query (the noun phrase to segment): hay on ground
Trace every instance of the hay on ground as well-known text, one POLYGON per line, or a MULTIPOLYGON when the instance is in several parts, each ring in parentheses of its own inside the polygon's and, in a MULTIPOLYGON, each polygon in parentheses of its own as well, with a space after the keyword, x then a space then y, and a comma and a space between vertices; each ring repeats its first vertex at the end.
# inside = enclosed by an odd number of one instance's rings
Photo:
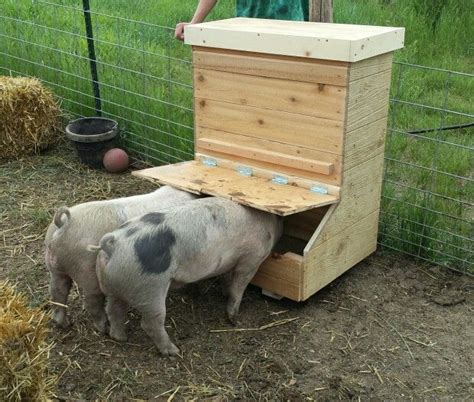
POLYGON ((0 76, 0 159, 12 159, 37 153, 60 140, 59 126, 60 109, 52 92, 43 86, 39 80, 34 78, 0 76))
POLYGON ((38 308, 30 308, 27 303, 26 298, 7 282, 3 281, 0 285, 0 401, 19 400, 32 400, 37 401, 48 400, 53 396, 52 391, 56 381, 54 376, 48 372, 48 359, 52 344, 47 341, 49 316, 38 308))

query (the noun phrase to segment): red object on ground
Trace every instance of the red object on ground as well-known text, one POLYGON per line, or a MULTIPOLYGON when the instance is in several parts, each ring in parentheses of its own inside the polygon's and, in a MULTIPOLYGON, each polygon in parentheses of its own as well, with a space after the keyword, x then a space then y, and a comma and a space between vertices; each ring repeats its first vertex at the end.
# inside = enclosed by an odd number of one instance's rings
POLYGON ((128 168, 129 162, 129 158, 127 154, 124 150, 117 148, 113 148, 106 152, 103 158, 103 164, 105 168, 108 172, 115 173, 120 172, 128 168))

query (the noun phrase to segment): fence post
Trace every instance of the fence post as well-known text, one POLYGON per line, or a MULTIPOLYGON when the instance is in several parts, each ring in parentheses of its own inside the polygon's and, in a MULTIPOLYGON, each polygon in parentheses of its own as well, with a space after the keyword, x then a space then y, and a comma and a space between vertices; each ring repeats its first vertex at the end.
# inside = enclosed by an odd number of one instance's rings
POLYGON ((330 23, 333 22, 333 0, 309 0, 309 21, 318 22, 326 22, 330 23))
POLYGON ((102 112, 101 107, 101 101, 99 84, 95 51, 95 47, 94 42, 92 25, 91 21, 90 8, 89 0, 83 0, 83 10, 87 41, 91 75, 92 81, 92 87, 94 95, 95 101, 95 108, 97 116, 101 116, 102 112))

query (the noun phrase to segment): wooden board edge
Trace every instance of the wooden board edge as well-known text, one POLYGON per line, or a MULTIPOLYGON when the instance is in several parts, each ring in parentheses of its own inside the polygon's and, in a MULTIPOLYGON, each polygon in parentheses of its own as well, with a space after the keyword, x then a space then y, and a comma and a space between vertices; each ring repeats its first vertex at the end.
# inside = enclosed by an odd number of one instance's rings
POLYGON ((300 115, 340 122, 344 122, 344 100, 347 94, 347 86, 330 84, 323 82, 312 82, 288 79, 262 75, 250 71, 243 73, 214 69, 207 67, 193 66, 193 77, 195 85, 195 97, 201 99, 229 103, 239 106, 247 106, 300 115), (220 74, 220 79, 229 87, 216 89, 217 85, 212 83, 213 79, 219 79, 220 74), (241 93, 243 85, 238 86, 239 80, 243 80, 245 85, 249 85, 247 81, 252 80, 251 89, 247 87, 245 92, 241 93), (278 93, 279 97, 258 98, 265 93, 278 93), (313 88, 317 88, 321 92, 316 93, 313 88))
POLYGON ((291 56, 268 53, 266 53, 228 49, 213 47, 208 47, 197 45, 192 45, 193 52, 211 53, 220 54, 232 55, 237 56, 243 56, 256 57, 266 59, 271 59, 287 61, 296 61, 314 64, 318 64, 326 66, 337 67, 348 67, 352 64, 350 62, 344 61, 325 59, 310 58, 299 56, 291 56))
POLYGON ((262 264, 251 282, 254 285, 283 297, 296 301, 301 301, 301 295, 302 289, 301 284, 301 280, 303 268, 303 257, 293 253, 289 252, 282 255, 279 259, 269 256, 262 264), (288 281, 288 276, 292 278, 292 282, 288 281))
POLYGON ((318 226, 316 230, 311 237, 304 249, 304 255, 308 255, 306 254, 312 249, 314 244, 319 236, 319 235, 323 229, 330 219, 332 215, 335 211, 338 204, 332 204, 321 221, 318 226))
POLYGON ((328 175, 332 174, 334 170, 334 164, 329 162, 288 155, 275 151, 270 151, 263 149, 249 147, 209 138, 202 137, 196 140, 196 146, 220 153, 244 157, 248 159, 257 159, 261 161, 289 167, 296 169, 328 175))
POLYGON ((353 225, 340 232, 335 236, 320 244, 316 248, 312 249, 310 255, 305 255, 303 264, 305 280, 302 289, 302 301, 307 299, 363 260, 376 251, 377 245, 378 229, 380 209, 377 209, 370 213, 353 225), (341 261, 337 262, 337 268, 324 276, 324 269, 321 265, 327 263, 329 257, 336 261, 344 248, 355 251, 347 253, 352 257, 348 258, 341 257, 341 261), (364 227, 370 228, 368 235, 356 237, 355 242, 348 242, 346 237, 354 239, 354 232, 359 233, 364 232, 364 227), (318 254, 324 254, 321 259, 321 264, 316 265, 315 262, 318 254), (310 288, 310 277, 317 278, 310 288), (366 244, 364 249, 364 244, 358 244, 362 242, 366 244), (322 270, 323 274, 317 272, 322 270))
POLYGON ((335 205, 327 219, 319 225, 316 232, 307 247, 307 252, 334 237, 348 228, 356 224, 367 215, 380 208, 380 199, 382 187, 382 182, 384 158, 384 153, 382 148, 380 152, 368 160, 347 170, 344 175, 347 181, 341 189, 342 195, 339 203, 335 205), (368 210, 366 204, 362 204, 357 207, 353 202, 359 200, 354 194, 358 192, 370 195, 372 200, 376 200, 376 205, 372 205, 368 210), (374 172, 373 179, 369 181, 369 177, 365 173, 366 171, 370 172, 374 172), (357 184, 354 188, 354 182, 358 176, 357 184), (341 215, 344 217, 342 220, 341 215))
POLYGON ((319 83, 340 86, 346 83, 348 74, 349 63, 343 62, 337 62, 329 60, 300 58, 243 51, 234 51, 226 49, 193 47, 193 65, 198 68, 202 68, 207 70, 231 72, 248 75, 254 75, 282 79, 299 82, 319 83), (271 70, 260 71, 257 75, 252 69, 246 69, 241 65, 246 63, 262 65, 267 62, 273 62, 282 65, 288 63, 294 63, 292 66, 299 65, 300 74, 290 74, 284 71, 290 69, 291 71, 291 66, 281 69, 271 70), (240 58, 240 65, 236 67, 227 67, 225 63, 204 62, 199 59, 207 58, 214 58, 240 58), (324 69, 329 68, 338 70, 333 75, 329 76, 320 74, 315 77, 310 76, 301 73, 301 69, 306 69, 305 63, 309 69, 324 69))
MULTIPOLYGON (((224 195, 209 189, 203 187, 200 193, 212 196, 226 198, 230 200, 238 203, 242 205, 248 206, 265 212, 269 212, 276 215, 284 217, 306 211, 315 208, 314 206, 303 206, 298 208, 294 208, 290 211, 275 209, 268 205, 261 206, 254 203, 243 198, 238 196, 228 195, 224 195)), ((332 199, 325 202, 321 202, 317 207, 320 207, 333 204, 338 201, 336 199, 332 199)))
POLYGON ((353 63, 352 62, 348 70, 349 83, 368 76, 384 71, 392 69, 393 61, 393 52, 389 52, 353 63))

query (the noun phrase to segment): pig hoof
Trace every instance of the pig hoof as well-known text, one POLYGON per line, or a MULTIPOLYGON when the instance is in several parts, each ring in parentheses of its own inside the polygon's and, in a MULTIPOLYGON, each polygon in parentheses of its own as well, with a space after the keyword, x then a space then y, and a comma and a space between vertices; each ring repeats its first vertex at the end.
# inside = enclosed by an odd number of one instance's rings
POLYGON ((162 355, 167 356, 175 356, 179 354, 179 349, 171 342, 165 346, 159 347, 159 349, 162 355))
POLYGON ((127 336, 125 332, 123 331, 118 331, 111 328, 109 334, 111 338, 119 342, 126 342, 127 340, 127 336))
POLYGON ((237 327, 239 323, 237 317, 237 315, 230 315, 228 316, 229 322, 230 322, 232 326, 237 327))
POLYGON ((102 334, 106 334, 107 332, 107 328, 108 324, 107 320, 102 320, 100 321, 96 321, 95 320, 94 325, 98 332, 102 334))
POLYGON ((61 318, 54 318, 53 320, 56 326, 62 329, 69 329, 71 326, 71 322, 67 316, 65 316, 61 318))

